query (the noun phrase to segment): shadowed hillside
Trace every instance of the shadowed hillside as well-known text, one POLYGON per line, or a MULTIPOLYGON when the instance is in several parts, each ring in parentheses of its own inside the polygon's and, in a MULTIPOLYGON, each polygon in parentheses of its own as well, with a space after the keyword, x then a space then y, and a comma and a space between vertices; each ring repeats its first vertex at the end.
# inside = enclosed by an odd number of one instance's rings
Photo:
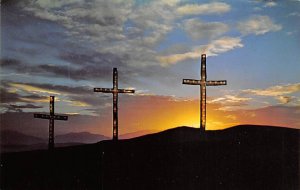
POLYGON ((1 154, 1 189, 136 189, 192 189, 235 189, 239 190, 252 189, 272 189, 295 190, 299 189, 299 130, 264 126, 238 126, 229 129, 217 131, 208 131, 205 136, 201 136, 199 129, 181 127, 141 137, 117 142, 105 141, 95 144, 58 148, 51 153, 47 151, 37 151, 1 154))

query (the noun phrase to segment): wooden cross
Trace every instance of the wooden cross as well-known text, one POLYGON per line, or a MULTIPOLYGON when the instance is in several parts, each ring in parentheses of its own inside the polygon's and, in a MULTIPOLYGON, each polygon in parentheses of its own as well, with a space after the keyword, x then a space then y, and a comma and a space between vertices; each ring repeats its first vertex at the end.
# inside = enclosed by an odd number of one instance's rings
POLYGON ((201 80, 189 79, 183 79, 183 84, 194 85, 200 85, 200 129, 201 131, 205 131, 206 125, 206 86, 211 86, 226 85, 228 81, 224 80, 212 81, 208 81, 206 80, 207 76, 206 71, 206 54, 202 54, 201 57, 201 80))
POLYGON ((68 116, 60 115, 55 115, 54 112, 54 102, 55 96, 50 96, 50 104, 49 106, 50 112, 49 116, 48 114, 34 114, 34 118, 49 119, 49 136, 48 145, 48 149, 51 150, 54 148, 54 120, 68 120, 68 116))
POLYGON ((118 93, 135 93, 135 90, 127 89, 118 89, 118 73, 117 68, 113 68, 113 88, 94 88, 94 92, 112 93, 113 95, 113 140, 118 140, 118 93))

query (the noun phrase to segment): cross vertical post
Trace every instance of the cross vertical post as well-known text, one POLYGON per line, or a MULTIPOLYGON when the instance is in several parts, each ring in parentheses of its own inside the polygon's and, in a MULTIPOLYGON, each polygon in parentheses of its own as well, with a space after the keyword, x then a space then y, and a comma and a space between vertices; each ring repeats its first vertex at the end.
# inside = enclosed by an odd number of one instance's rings
POLYGON ((119 89, 118 86, 118 73, 117 68, 113 68, 113 88, 94 88, 94 92, 111 93, 113 94, 113 140, 117 141, 118 139, 118 94, 121 93, 135 93, 135 90, 129 89, 119 89))
POLYGON ((207 76, 206 69, 206 57, 204 53, 201 57, 201 77, 200 94, 200 119, 201 117, 200 126, 200 130, 201 130, 205 131, 206 125, 206 84, 205 84, 207 76))
POLYGON ((113 68, 113 140, 118 140, 118 75, 117 68, 113 68))
POLYGON ((50 96, 50 103, 49 107, 50 111, 49 128, 49 140, 48 145, 49 147, 47 148, 52 149, 54 148, 54 98, 55 98, 54 96, 50 96))
POLYGON ((201 57, 201 76, 200 80, 190 79, 183 79, 183 84, 194 85, 200 85, 200 131, 203 132, 206 130, 206 86, 210 86, 227 85, 227 81, 225 80, 211 81, 207 81, 206 64, 206 54, 202 54, 201 57))
POLYGON ((48 146, 48 150, 53 150, 54 148, 54 120, 68 120, 68 116, 60 115, 58 115, 54 114, 54 106, 55 96, 50 96, 49 111, 49 115, 47 114, 34 114, 34 118, 47 119, 49 120, 49 133, 48 146))

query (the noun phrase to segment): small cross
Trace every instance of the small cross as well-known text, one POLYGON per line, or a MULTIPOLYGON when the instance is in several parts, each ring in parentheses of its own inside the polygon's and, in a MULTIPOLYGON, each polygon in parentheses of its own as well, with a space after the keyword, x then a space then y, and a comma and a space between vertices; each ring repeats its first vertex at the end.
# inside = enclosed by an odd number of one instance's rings
POLYGON ((94 88, 94 92, 111 93, 113 94, 113 140, 118 140, 118 93, 135 93, 135 90, 127 89, 118 89, 118 73, 117 68, 113 68, 113 88, 94 88))
POLYGON ((60 115, 55 115, 54 112, 54 102, 55 96, 50 96, 50 104, 49 108, 50 110, 50 114, 34 114, 34 118, 49 119, 49 134, 48 149, 51 150, 54 148, 54 120, 68 120, 68 116, 60 115))
POLYGON ((201 80, 189 79, 183 79, 183 84, 194 85, 200 85, 200 129, 201 131, 205 131, 206 125, 206 86, 210 86, 227 85, 227 81, 225 80, 212 81, 208 81, 206 80, 207 76, 206 71, 206 56, 207 55, 203 54, 201 56, 201 80))

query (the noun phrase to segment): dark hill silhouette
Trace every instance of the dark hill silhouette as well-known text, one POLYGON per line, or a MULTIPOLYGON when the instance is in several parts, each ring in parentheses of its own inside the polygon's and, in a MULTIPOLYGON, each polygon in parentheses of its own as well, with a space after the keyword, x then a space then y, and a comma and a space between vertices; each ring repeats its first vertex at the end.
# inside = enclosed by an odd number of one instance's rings
POLYGON ((201 136, 198 129, 183 127, 172 129, 158 133, 116 142, 110 140, 88 145, 59 148, 52 152, 44 151, 35 151, 16 153, 1 154, 1 189, 114 189, 127 189, 132 190, 151 189, 155 190, 182 189, 186 190, 193 189, 225 189, 236 190, 265 189, 299 190, 299 130, 276 127, 260 126, 238 126, 233 128, 217 131, 208 131, 206 136, 201 136))
POLYGON ((138 137, 143 136, 147 134, 157 133, 159 131, 151 130, 143 130, 134 132, 130 133, 126 133, 121 135, 119 135, 119 139, 128 139, 138 137))

